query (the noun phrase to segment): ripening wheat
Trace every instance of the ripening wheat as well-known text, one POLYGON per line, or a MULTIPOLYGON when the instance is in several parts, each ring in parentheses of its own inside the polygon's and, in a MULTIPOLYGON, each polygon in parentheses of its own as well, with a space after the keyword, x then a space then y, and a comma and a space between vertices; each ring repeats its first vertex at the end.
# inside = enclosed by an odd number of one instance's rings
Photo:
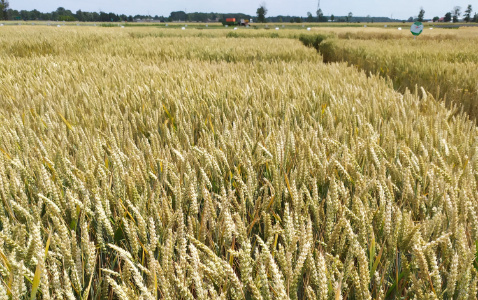
POLYGON ((398 94, 386 80, 360 73, 344 64, 323 65, 315 50, 307 48, 294 39, 204 37, 184 36, 155 37, 146 29, 65 28, 61 30, 37 27, 18 30, 5 29, 0 35, 0 299, 29 297, 35 292, 37 298, 181 299, 378 299, 399 297, 422 299, 450 298, 474 299, 477 293, 478 274, 474 264, 478 235, 478 131, 475 124, 426 94, 398 94))

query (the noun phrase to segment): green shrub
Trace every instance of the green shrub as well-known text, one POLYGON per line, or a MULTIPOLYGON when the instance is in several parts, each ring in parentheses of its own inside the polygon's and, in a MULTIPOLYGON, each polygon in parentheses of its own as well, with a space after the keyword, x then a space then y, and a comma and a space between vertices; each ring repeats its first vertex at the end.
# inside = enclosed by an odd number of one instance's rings
POLYGON ((279 34, 276 32, 272 33, 270 35, 271 38, 279 38, 279 34))
POLYGON ((240 37, 238 33, 233 31, 229 32, 226 36, 228 38, 238 38, 240 37))
POLYGON ((313 47, 318 50, 321 43, 325 40, 331 37, 331 36, 323 34, 309 35, 303 34, 299 36, 299 40, 306 46, 309 47, 313 47))

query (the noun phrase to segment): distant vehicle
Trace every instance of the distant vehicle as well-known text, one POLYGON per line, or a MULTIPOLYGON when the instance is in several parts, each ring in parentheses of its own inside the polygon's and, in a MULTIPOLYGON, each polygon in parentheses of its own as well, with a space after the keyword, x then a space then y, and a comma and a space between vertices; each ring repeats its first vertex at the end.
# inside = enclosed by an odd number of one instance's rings
POLYGON ((222 23, 223 25, 234 26, 248 26, 250 22, 250 20, 245 19, 241 19, 238 21, 236 21, 236 18, 226 18, 222 23))

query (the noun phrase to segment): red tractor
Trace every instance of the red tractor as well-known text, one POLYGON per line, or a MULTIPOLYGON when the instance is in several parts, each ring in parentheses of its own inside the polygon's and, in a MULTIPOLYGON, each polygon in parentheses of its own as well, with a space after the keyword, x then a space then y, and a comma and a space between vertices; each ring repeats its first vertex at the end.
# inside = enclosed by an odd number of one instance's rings
POLYGON ((223 25, 234 26, 248 26, 250 21, 246 19, 240 19, 240 21, 236 21, 236 18, 226 18, 222 23, 223 25))

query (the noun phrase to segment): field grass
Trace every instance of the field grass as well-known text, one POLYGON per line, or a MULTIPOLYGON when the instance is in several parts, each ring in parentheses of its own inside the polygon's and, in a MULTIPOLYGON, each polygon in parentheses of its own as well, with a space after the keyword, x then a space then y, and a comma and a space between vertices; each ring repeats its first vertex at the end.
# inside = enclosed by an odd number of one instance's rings
MULTIPOLYGON (((457 30, 439 29, 427 30, 415 40, 408 31, 373 29, 368 30, 340 29, 342 30, 332 29, 326 31, 329 37, 333 34, 335 38, 330 38, 317 47, 327 62, 345 61, 358 68, 375 74, 379 74, 392 80, 396 89, 403 92, 407 89, 413 90, 417 87, 423 87, 436 98, 445 100, 447 104, 453 103, 458 105, 473 118, 478 118, 478 63, 478 58, 476 44, 478 40, 478 29, 472 28, 462 28, 457 30)), ((309 34, 308 39, 312 38, 309 34)))
POLYGON ((478 188, 478 128, 457 108, 449 109, 424 90, 398 93, 390 81, 342 63, 322 64, 322 57, 312 48, 307 48, 297 39, 259 36, 228 38, 228 31, 202 36, 175 29, 74 27, 62 28, 24 26, 0 29, 0 298, 137 299, 393 299, 401 297, 409 299, 475 299, 477 294, 478 188))

